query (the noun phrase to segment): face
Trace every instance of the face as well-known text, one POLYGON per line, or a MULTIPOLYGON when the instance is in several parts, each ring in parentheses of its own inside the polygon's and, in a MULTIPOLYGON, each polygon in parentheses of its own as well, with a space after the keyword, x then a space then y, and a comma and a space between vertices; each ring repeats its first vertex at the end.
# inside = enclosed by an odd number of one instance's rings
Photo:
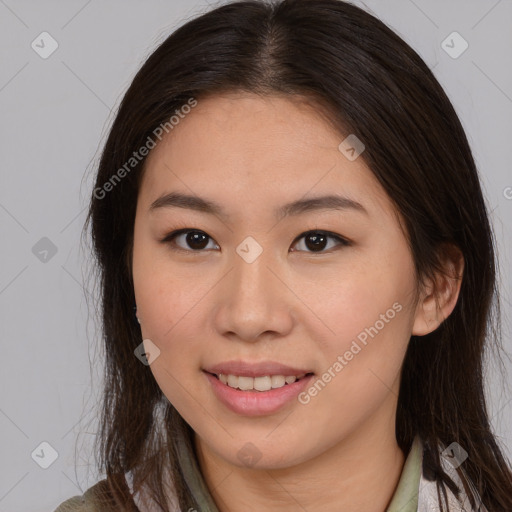
POLYGON ((415 275, 412 257, 390 200, 360 156, 352 161, 338 147, 343 139, 308 103, 290 98, 258 96, 240 93, 204 98, 149 154, 138 198, 134 232, 132 276, 143 338, 160 351, 149 367, 162 391, 206 447, 224 461, 241 467, 249 457, 261 468, 283 468, 313 459, 373 431, 394 428, 400 369, 415 320, 415 275), (228 385, 212 374, 229 374, 228 385), (310 200, 335 195, 339 202, 323 200, 310 200), (178 198, 177 194, 192 196, 196 203, 178 198), (240 390, 229 386, 256 387, 261 390, 240 390), (306 375, 290 384, 283 378, 306 375), (198 198, 217 206, 211 211, 198 198), (299 201, 303 206, 283 207, 299 201))

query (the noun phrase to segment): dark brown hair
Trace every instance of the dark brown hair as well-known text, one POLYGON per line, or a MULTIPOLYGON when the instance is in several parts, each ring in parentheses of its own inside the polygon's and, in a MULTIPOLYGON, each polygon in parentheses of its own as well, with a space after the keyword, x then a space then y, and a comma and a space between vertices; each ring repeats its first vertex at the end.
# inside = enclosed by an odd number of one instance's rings
POLYGON ((241 1, 222 5, 182 25, 151 54, 133 80, 118 109, 102 153, 86 226, 91 228, 101 291, 102 322, 106 362, 101 424, 97 439, 98 467, 108 476, 132 471, 135 489, 145 482, 166 511, 162 481, 164 464, 170 464, 181 508, 199 507, 185 483, 176 458, 175 435, 179 429, 191 443, 192 430, 164 397, 149 368, 134 357, 134 350, 141 342, 141 330, 134 317, 134 293, 131 275, 131 254, 137 197, 144 157, 113 182, 113 178, 163 123, 192 98, 200 102, 205 96, 227 91, 246 91, 258 94, 306 98, 319 106, 343 137, 353 132, 367 147, 362 157, 402 215, 419 282, 441 270, 442 251, 451 243, 461 250, 465 264, 459 299, 451 315, 433 332, 420 338, 412 335, 403 364, 396 422, 396 438, 405 454, 417 433, 426 445, 425 473, 456 490, 442 467, 438 446, 457 442, 470 454, 463 467, 489 511, 512 510, 512 472, 491 430, 484 393, 483 370, 487 346, 501 348, 495 244, 472 153, 463 128, 445 92, 418 54, 382 22, 353 4, 338 0, 288 0, 272 2, 241 1))

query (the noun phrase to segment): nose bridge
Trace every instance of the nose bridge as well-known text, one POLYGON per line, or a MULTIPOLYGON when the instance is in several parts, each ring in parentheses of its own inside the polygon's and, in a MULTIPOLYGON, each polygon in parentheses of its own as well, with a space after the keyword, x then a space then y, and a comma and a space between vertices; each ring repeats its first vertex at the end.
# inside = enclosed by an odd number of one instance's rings
POLYGON ((291 298, 286 292, 286 288, 283 284, 274 274, 280 275, 274 251, 267 250, 253 239, 247 238, 237 248, 230 265, 232 269, 226 276, 225 285, 222 287, 218 304, 217 327, 220 331, 236 333, 240 339, 254 340, 264 331, 273 331, 281 334, 292 326, 287 301, 291 298))
POLYGON ((247 237, 236 249, 236 254, 233 258, 233 265, 234 265, 232 278, 233 292, 237 296, 237 300, 243 300, 247 298, 267 304, 273 300, 271 296, 275 293, 275 278, 269 268, 276 267, 276 259, 269 248, 265 248, 252 237, 247 237))

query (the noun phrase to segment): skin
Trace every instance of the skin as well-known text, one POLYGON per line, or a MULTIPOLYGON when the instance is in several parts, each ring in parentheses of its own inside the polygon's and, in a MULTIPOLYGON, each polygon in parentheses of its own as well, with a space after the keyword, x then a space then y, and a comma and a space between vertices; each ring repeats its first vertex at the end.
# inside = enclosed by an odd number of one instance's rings
MULTIPOLYGON (((383 512, 393 496, 406 458, 395 439, 395 421, 400 369, 410 336, 430 333, 451 313, 458 296, 460 280, 439 276, 418 290, 412 257, 392 203, 361 157, 351 162, 337 149, 343 137, 320 116, 316 108, 298 98, 232 93, 205 98, 149 154, 138 198, 135 223, 132 267, 137 308, 144 339, 151 339, 161 352, 149 367, 164 394, 194 430, 200 468, 220 511, 352 511, 383 512), (262 361, 273 360, 313 371, 320 377, 349 347, 358 334, 374 324, 397 302, 403 307, 306 406, 294 400, 274 414, 251 418, 229 411, 214 395, 201 368, 228 360, 262 361), (346 209, 314 211, 276 221, 273 209, 293 200, 327 194, 335 192, 360 202, 368 214, 346 209), (231 217, 226 218, 177 207, 149 210, 152 201, 173 190, 204 197, 220 203, 231 217), (194 251, 184 236, 163 244, 160 240, 172 231, 186 227, 209 235, 202 252, 194 251), (348 247, 331 238, 318 252, 299 235, 320 229, 350 240, 348 247), (252 236, 264 250, 254 262, 248 264, 235 250, 247 236, 252 236), (249 441, 257 447, 261 457, 253 467, 244 466, 236 454, 249 441)), ((446 259, 446 269, 458 276, 463 270, 459 253, 446 259)))

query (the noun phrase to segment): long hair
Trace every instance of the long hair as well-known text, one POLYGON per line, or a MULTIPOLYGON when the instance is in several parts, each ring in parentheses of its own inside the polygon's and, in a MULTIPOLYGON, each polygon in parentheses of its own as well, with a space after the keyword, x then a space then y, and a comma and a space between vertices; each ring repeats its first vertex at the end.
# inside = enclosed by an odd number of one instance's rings
POLYGON ((452 314, 433 332, 420 338, 412 335, 403 364, 396 420, 396 439, 405 454, 418 434, 427 448, 423 470, 439 483, 455 486, 443 469, 438 446, 457 442, 469 455, 463 467, 489 511, 512 510, 512 472, 491 430, 484 392, 484 364, 487 347, 501 347, 495 242, 472 153, 465 132, 445 92, 419 55, 380 20, 348 2, 336 0, 235 1, 212 9, 179 27, 147 59, 124 94, 103 149, 85 227, 90 226, 101 292, 102 326, 106 360, 101 422, 96 445, 99 467, 109 477, 131 471, 135 488, 147 484, 165 511, 164 466, 169 463, 181 509, 197 506, 180 470, 173 441, 180 430, 190 443, 192 430, 163 395, 150 370, 133 355, 141 340, 141 330, 134 317, 134 292, 130 266, 137 195, 146 157, 133 161, 133 152, 154 140, 159 126, 170 128, 169 119, 185 104, 219 92, 244 91, 265 95, 296 95, 310 99, 343 136, 354 133, 367 147, 361 156, 401 214, 419 282, 440 270, 443 252, 451 243, 461 250, 465 263, 459 298, 452 314))

